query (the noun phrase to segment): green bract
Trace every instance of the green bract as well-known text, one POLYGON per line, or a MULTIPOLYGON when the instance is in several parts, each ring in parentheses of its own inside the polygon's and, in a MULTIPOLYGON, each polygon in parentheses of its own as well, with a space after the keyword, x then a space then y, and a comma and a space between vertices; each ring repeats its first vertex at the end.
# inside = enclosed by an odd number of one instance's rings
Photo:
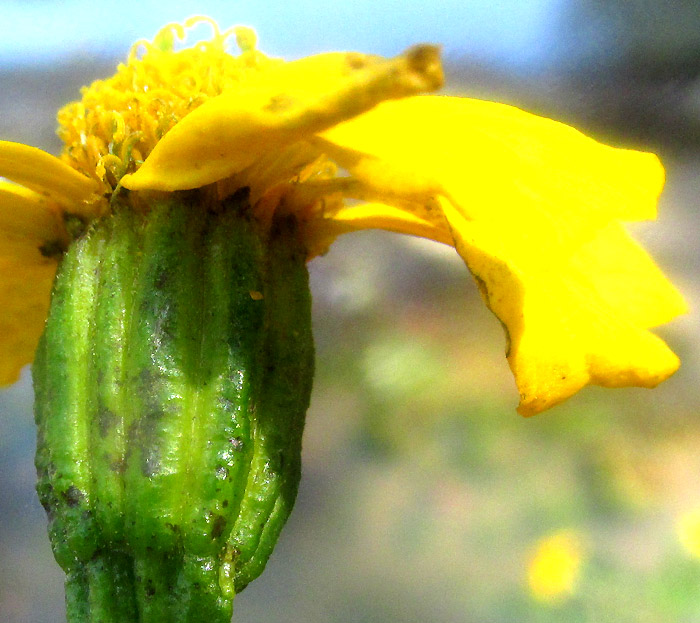
POLYGON ((118 205, 114 215, 93 223, 86 235, 72 245, 60 264, 47 326, 35 360, 38 490, 50 520, 49 530, 56 558, 66 572, 69 622, 230 622, 233 596, 261 572, 294 502, 300 474, 301 435, 312 382, 313 360, 306 254, 299 241, 294 218, 277 218, 266 233, 250 216, 245 191, 222 203, 202 201, 201 193, 177 193, 154 199, 147 213, 118 205))

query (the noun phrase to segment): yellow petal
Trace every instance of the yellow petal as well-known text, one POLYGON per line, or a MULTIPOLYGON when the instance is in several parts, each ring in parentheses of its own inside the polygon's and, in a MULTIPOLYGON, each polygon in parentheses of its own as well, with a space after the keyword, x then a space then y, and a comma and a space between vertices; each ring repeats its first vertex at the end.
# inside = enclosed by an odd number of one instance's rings
POLYGON ((580 247, 571 258, 571 271, 583 282, 588 279, 588 285, 611 309, 625 317, 627 321, 642 328, 651 328, 667 322, 679 315, 687 312, 687 306, 682 296, 663 274, 648 254, 625 230, 620 223, 612 223, 588 242, 580 247))
POLYGON ((437 49, 432 46, 416 46, 398 58, 387 60, 350 53, 336 53, 320 55, 281 65, 263 73, 244 88, 231 90, 209 100, 175 125, 157 145, 138 171, 122 179, 122 185, 132 190, 177 190, 201 187, 237 173, 253 163, 259 158, 370 109, 381 101, 435 89, 442 85, 442 76, 437 49))
MULTIPOLYGON (((639 246, 620 227, 617 221, 653 218, 665 175, 656 156, 604 146, 565 125, 500 104, 448 97, 416 97, 384 104, 324 132, 315 142, 385 204, 399 206, 397 199, 417 203, 438 194, 457 249, 473 273, 490 308, 501 321, 509 337, 508 359, 521 395, 520 413, 529 415, 555 405, 590 383, 608 386, 654 386, 675 371, 679 361, 662 340, 645 330, 685 311, 683 300, 639 246)), ((385 227, 374 218, 364 222, 385 227)))
POLYGON ((494 224, 507 223, 510 228, 519 230, 520 239, 530 254, 535 247, 539 252, 552 246, 567 247, 593 235, 597 229, 616 219, 631 220, 654 218, 656 211, 656 200, 663 184, 663 169, 654 155, 617 149, 600 144, 566 125, 530 114, 506 105, 463 98, 429 96, 382 103, 371 111, 331 128, 321 135, 321 142, 336 160, 356 177, 390 195, 402 194, 410 199, 439 192, 451 198, 468 218, 494 224))
POLYGON ((59 210, 46 197, 15 184, 0 181, 0 352, 4 355, 0 359, 0 386, 16 382, 21 368, 32 361, 47 316, 52 285, 57 265, 56 253, 68 244, 68 239, 59 210), (53 253, 53 257, 46 257, 45 253, 53 253))
POLYGON ((324 250, 341 234, 367 229, 382 229, 393 232, 417 236, 452 245, 452 235, 443 216, 437 197, 420 193, 413 196, 404 193, 394 194, 366 184, 354 177, 336 177, 321 180, 313 179, 293 185, 285 195, 285 208, 305 222, 304 237, 308 251, 324 250), (347 206, 342 199, 353 200, 347 206))
POLYGON ((250 188, 249 200, 251 205, 255 205, 265 194, 273 188, 294 178, 298 178, 299 173, 319 158, 320 154, 304 141, 300 141, 260 157, 255 162, 238 173, 218 182, 219 196, 224 197, 231 195, 239 189, 246 186, 250 188))
POLYGON ((417 216, 419 205, 413 210, 390 206, 380 203, 365 203, 357 205, 343 207, 326 218, 312 219, 303 232, 310 259, 325 252, 334 240, 342 234, 369 229, 381 229, 392 232, 422 237, 446 244, 452 244, 451 232, 417 216))
POLYGON ((451 236, 448 232, 421 218, 410 211, 378 203, 366 203, 358 205, 345 207, 333 214, 332 218, 328 219, 339 233, 369 229, 383 229, 389 231, 417 236, 448 244, 452 244, 451 236))
POLYGON ((20 369, 25 365, 32 362, 39 338, 42 333, 49 306, 51 288, 57 264, 56 260, 44 257, 33 247, 26 243, 10 245, 0 234, 0 351, 3 355, 0 359, 0 385, 11 384, 18 379, 20 369))
POLYGON ((56 242, 62 245, 67 245, 68 237, 59 210, 44 197, 30 190, 15 184, 0 181, 0 232, 34 241, 39 246, 45 243, 56 242))
MULTIPOLYGON (((443 206, 454 235, 456 247, 477 280, 487 304, 502 323, 507 333, 509 344, 507 356, 521 396, 519 412, 524 415, 532 415, 561 402, 589 383, 611 387, 634 386, 654 387, 678 369, 679 361, 662 340, 640 326, 640 321, 649 319, 629 311, 628 307, 603 287, 600 291, 585 262, 592 249, 550 257, 547 266, 542 262, 523 262, 520 257, 511 258, 502 243, 498 231, 485 224, 468 220, 446 201, 443 206)), ((608 245, 604 255, 614 258, 618 250, 624 259, 630 240, 605 233, 604 240, 595 242, 593 246, 608 245)), ((683 310, 674 292, 669 308, 677 313, 683 310)), ((651 302, 660 304, 656 297, 664 288, 660 286, 650 291, 651 302)), ((648 275, 654 281, 658 276, 655 268, 648 275)), ((637 278, 644 279, 641 271, 632 269, 637 278)), ((650 301, 636 299, 643 304, 650 301)))
POLYGON ((0 176, 6 178, 42 194, 47 195, 66 208, 71 213, 88 216, 95 216, 84 202, 99 190, 97 182, 81 174, 57 158, 37 148, 13 142, 0 141, 0 176))

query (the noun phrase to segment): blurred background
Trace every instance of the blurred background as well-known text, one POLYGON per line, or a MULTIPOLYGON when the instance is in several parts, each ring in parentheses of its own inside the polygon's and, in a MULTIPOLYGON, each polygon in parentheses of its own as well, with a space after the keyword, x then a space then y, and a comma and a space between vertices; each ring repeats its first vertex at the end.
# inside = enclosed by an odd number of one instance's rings
MULTIPOLYGON (((318 372, 305 437, 303 478, 297 505, 264 575, 236 598, 235 619, 238 623, 303 621, 309 623, 575 622, 656 623, 700 621, 700 348, 697 206, 700 195, 700 2, 693 0, 440 0, 421 2, 374 0, 334 3, 317 0, 200 2, 0 0, 0 137, 58 152, 54 115, 59 106, 78 97, 79 86, 110 75, 136 39, 153 36, 161 25, 199 13, 210 14, 223 26, 239 23, 256 27, 262 51, 292 59, 323 50, 350 49, 392 56, 417 41, 442 43, 450 93, 506 102, 571 123, 608 143, 656 151, 667 165, 668 181, 657 223, 636 225, 633 230, 687 296, 694 312, 659 331, 684 361, 680 372, 655 391, 588 389, 552 411, 526 421, 515 413, 517 393, 505 360, 502 329, 485 308, 465 267, 450 248, 373 231, 346 237, 311 265, 318 372)), ((0 392, 0 622, 60 623, 64 620, 62 574, 52 557, 45 532, 46 519, 34 495, 32 396, 29 370, 18 384, 0 392)))

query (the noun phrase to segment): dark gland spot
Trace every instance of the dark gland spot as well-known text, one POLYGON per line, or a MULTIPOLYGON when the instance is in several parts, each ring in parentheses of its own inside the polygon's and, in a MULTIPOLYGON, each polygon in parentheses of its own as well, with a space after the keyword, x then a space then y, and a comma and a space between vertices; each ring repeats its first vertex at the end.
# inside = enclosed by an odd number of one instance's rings
POLYGON ((292 107, 294 102, 293 98, 285 94, 278 94, 278 95, 271 97, 267 104, 265 105, 264 110, 273 113, 282 112, 292 107))
POLYGON ((118 417, 115 413, 105 406, 100 406, 98 414, 99 431, 102 438, 106 437, 111 430, 115 427, 118 421, 118 417))
POLYGON ((346 54, 346 58, 345 59, 348 66, 351 70, 356 70, 365 67, 369 64, 367 57, 361 54, 351 52, 346 54))
POLYGON ((216 515, 213 523, 211 535, 212 539, 215 539, 221 536, 226 526, 226 518, 221 515, 216 515))
POLYGON ((144 591, 147 598, 150 598, 154 596, 156 592, 156 590, 151 579, 148 579, 144 588, 144 591))
POLYGON ((85 498, 85 494, 72 484, 66 491, 61 494, 66 503, 69 507, 73 508, 79 505, 85 498))
POLYGON ((124 457, 120 457, 110 463, 110 468, 114 473, 119 474, 124 474, 126 470, 126 461, 124 457))
POLYGON ((158 274, 155 280, 154 287, 159 290, 162 290, 167 284, 169 279, 169 275, 168 271, 164 270, 158 274))
POLYGON ((58 258, 62 255, 65 250, 64 245, 60 241, 54 240, 52 241, 48 241, 41 245, 38 249, 42 256, 49 258, 58 258))

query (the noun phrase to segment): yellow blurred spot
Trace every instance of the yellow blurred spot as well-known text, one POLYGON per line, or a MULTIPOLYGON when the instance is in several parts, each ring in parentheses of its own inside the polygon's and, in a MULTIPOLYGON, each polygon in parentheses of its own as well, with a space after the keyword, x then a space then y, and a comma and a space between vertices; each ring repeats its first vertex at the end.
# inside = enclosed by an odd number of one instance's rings
POLYGON ((700 508, 696 508, 681 515, 677 520, 676 529, 679 540, 685 549, 694 557, 700 559, 700 508))
POLYGON ((249 292, 251 299, 257 301, 261 300, 265 297, 264 296, 261 292, 253 290, 249 292))
POLYGON ((530 561, 527 572, 528 583, 531 593, 535 599, 543 602, 554 603, 560 602, 570 597, 574 594, 579 575, 582 562, 582 547, 579 537, 570 531, 561 531, 540 540, 530 561))

